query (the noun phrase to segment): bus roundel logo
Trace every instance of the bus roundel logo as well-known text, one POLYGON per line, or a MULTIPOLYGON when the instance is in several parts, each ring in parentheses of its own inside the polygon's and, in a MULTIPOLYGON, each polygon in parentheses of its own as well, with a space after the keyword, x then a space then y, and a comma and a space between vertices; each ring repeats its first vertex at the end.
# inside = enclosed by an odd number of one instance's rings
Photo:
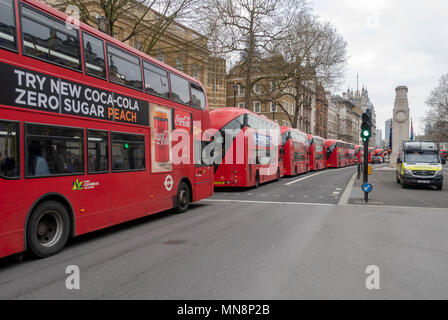
POLYGON ((165 180, 164 184, 166 189, 168 190, 166 191, 171 191, 173 189, 174 183, 173 179, 171 175, 168 175, 165 180))

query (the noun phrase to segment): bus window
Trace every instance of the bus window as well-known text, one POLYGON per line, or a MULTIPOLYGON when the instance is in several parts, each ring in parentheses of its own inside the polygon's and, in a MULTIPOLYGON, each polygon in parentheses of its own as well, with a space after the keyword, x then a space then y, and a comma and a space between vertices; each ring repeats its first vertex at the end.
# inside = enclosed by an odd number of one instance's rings
POLYGON ((112 172, 129 171, 139 171, 145 169, 145 141, 144 136, 138 135, 119 133, 111 133, 112 155, 112 172))
POLYGON ((104 173, 109 172, 109 151, 108 134, 107 132, 91 130, 87 130, 88 152, 87 150, 88 160, 87 165, 89 174, 100 173, 104 173))
POLYGON ((145 88, 147 93, 158 96, 168 99, 170 98, 168 82, 168 75, 166 71, 162 69, 144 61, 145 88))
POLYGON ((1 0, 0 3, 0 47, 16 50, 17 49, 16 40, 15 13, 14 12, 14 0, 1 0))
POLYGON ((104 49, 104 45, 103 41, 97 38, 86 33, 83 33, 84 54, 85 66, 86 74, 105 79, 106 77, 105 56, 104 49))
POLYGON ((18 137, 20 128, 18 123, 4 121, 0 121, 0 176, 6 178, 19 178, 20 174, 19 158, 19 141, 18 137))
POLYGON ((192 106, 199 109, 204 109, 205 107, 205 97, 204 93, 200 87, 193 84, 191 85, 192 105, 192 106))
POLYGON ((176 102, 188 105, 190 105, 191 99, 190 97, 189 82, 183 78, 171 73, 170 75, 171 85, 172 96, 172 100, 176 102))
POLYGON ((138 90, 143 90, 142 76, 140 66, 140 60, 138 57, 128 53, 112 45, 108 44, 107 48, 108 54, 109 71, 109 75, 110 81, 119 84, 134 88, 138 90))
POLYGON ((30 124, 26 124, 25 128, 26 142, 26 166, 27 177, 37 177, 57 175, 84 174, 84 131, 81 129, 30 124))
POLYGON ((53 63, 67 67, 80 70, 81 69, 80 56, 80 47, 79 43, 78 30, 66 28, 65 22, 54 19, 30 9, 26 5, 22 5, 21 15, 22 15, 23 48, 24 54, 53 63))

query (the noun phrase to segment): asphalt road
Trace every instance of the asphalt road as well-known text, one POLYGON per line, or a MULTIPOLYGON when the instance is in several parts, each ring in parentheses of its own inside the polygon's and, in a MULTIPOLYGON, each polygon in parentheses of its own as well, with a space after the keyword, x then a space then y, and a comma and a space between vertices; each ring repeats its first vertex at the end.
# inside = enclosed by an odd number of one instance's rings
POLYGON ((182 215, 163 213, 73 239, 61 254, 42 260, 27 257, 20 263, 13 258, 0 260, 0 299, 393 299, 397 298, 448 299, 448 209, 410 209, 379 206, 338 206, 340 195, 356 169, 350 168, 341 170, 330 170, 314 175, 306 175, 269 184, 260 188, 235 192, 218 192, 213 199, 196 204, 190 211, 182 215), (66 289, 66 268, 69 264, 80 267, 81 289, 72 291, 66 289), (365 284, 367 276, 366 268, 372 265, 378 266, 380 271, 380 290, 367 290, 365 284), (305 178, 293 184, 284 185, 305 178))

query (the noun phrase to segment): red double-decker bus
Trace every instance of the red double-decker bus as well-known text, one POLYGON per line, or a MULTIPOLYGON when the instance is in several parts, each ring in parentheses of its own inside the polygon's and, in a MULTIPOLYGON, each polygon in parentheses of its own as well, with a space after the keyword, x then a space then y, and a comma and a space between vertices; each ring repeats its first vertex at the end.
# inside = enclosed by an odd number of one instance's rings
POLYGON ((308 168, 307 147, 308 144, 307 139, 308 139, 307 135, 299 130, 288 127, 281 127, 282 143, 283 153, 283 157, 284 175, 289 176, 295 176, 302 173, 306 173, 308 168))
POLYGON ((280 151, 280 128, 278 124, 262 116, 256 114, 246 109, 230 108, 213 110, 210 114, 212 128, 216 129, 220 139, 215 138, 222 146, 222 152, 216 156, 215 163, 215 179, 214 183, 216 187, 257 187, 261 184, 270 181, 280 179, 283 175, 283 162, 282 155, 280 151))
POLYGON ((335 140, 329 139, 330 140, 325 140, 326 158, 326 164, 327 168, 340 168, 346 166, 346 144, 343 142, 339 140, 335 140))
POLYGON ((355 154, 356 164, 360 164, 363 163, 364 159, 364 155, 363 146, 359 145, 356 145, 355 148, 355 154))
POLYGON ((321 170, 326 168, 325 151, 325 141, 322 137, 315 136, 308 134, 308 145, 309 151, 308 149, 309 163, 309 171, 316 171, 321 170))
POLYGON ((355 165, 356 161, 356 158, 355 153, 356 153, 355 149, 355 145, 354 145, 350 143, 345 143, 346 153, 346 166, 351 166, 355 165))
POLYGON ((205 92, 200 82, 84 24, 68 25, 66 15, 34 0, 1 0, 0 6, 0 153, 0 258, 29 249, 38 257, 46 257, 61 251, 69 238, 147 215, 173 208, 180 212, 187 210, 190 203, 211 196, 213 192, 213 167, 202 164, 200 157, 204 143, 201 132, 209 128, 210 122, 205 92), (190 146, 184 154, 178 150, 190 146), (183 161, 178 161, 179 152, 183 161))

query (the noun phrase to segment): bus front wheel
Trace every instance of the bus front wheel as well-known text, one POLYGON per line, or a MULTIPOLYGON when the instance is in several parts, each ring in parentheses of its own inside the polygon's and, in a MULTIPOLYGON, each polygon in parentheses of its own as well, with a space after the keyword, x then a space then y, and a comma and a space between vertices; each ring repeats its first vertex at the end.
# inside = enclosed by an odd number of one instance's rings
POLYGON ((174 212, 178 214, 186 212, 189 208, 190 204, 190 199, 191 191, 189 186, 186 182, 182 181, 179 186, 176 200, 177 205, 174 212))
POLYGON ((30 217, 27 230, 27 240, 29 248, 36 257, 45 258, 54 255, 61 251, 65 246, 68 240, 70 232, 70 220, 69 215, 65 207, 60 203, 56 201, 46 201, 38 206, 33 212, 30 217))
POLYGON ((260 185, 260 178, 258 170, 256 173, 255 182, 255 188, 258 188, 260 185))

